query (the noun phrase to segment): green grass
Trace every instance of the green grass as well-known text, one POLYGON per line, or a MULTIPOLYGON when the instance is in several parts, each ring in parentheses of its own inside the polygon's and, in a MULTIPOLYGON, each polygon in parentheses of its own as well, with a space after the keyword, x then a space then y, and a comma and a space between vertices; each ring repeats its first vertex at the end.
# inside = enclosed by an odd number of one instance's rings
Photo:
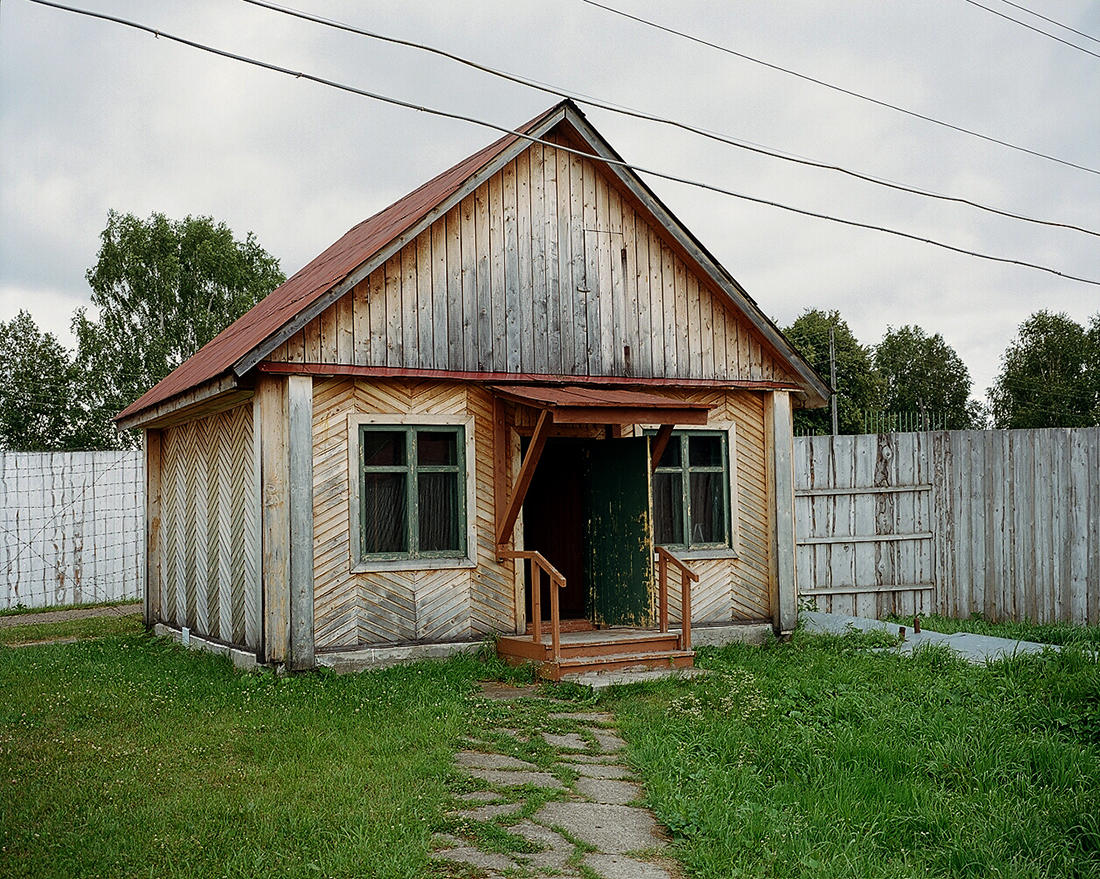
POLYGON ((0 628, 0 645, 17 645, 38 642, 68 639, 82 639, 133 634, 138 634, 144 629, 140 612, 134 614, 83 618, 46 623, 14 624, 0 628))
MULTIPOLYGON (((1083 626, 1064 622, 1042 623, 1007 621, 991 622, 978 615, 965 619, 958 619, 933 615, 921 618, 922 628, 946 634, 965 632, 1057 645, 1076 644, 1100 646, 1100 626, 1083 626)), ((887 617, 892 622, 913 626, 913 615, 887 617)))
POLYGON ((913 659, 866 650, 867 636, 817 637, 798 632, 790 643, 762 649, 739 647, 700 651, 699 664, 715 670, 711 676, 688 683, 663 683, 613 695, 609 700, 647 786, 648 800, 675 836, 674 851, 692 877, 1019 877, 1094 877, 1100 874, 1100 662, 1079 647, 980 666, 966 665, 945 649, 922 649, 913 659))
POLYGON ((270 672, 234 673, 227 662, 139 634, 58 645, 0 650, 0 874, 12 877, 152 877, 156 876, 419 877, 426 875, 430 835, 450 798, 451 759, 459 737, 467 732, 474 703, 469 697, 481 667, 472 657, 341 677, 325 673, 276 678, 270 672))
POLYGON ((38 607, 30 607, 19 605, 12 608, 0 609, 0 617, 43 613, 52 611, 108 607, 114 607, 134 603, 133 599, 124 600, 90 603, 42 606, 38 607))

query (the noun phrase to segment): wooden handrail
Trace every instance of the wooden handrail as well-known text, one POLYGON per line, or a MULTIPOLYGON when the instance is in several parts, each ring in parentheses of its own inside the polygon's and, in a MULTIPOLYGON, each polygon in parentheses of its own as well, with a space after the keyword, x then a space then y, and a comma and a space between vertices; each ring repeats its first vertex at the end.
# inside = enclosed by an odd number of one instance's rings
POLYGON ((656 545, 655 552, 658 563, 659 614, 660 632, 667 633, 669 629, 668 612, 668 597, 667 578, 669 565, 677 567, 681 574, 681 650, 691 650, 691 582, 699 582, 699 575, 664 547, 656 545))
POLYGON ((560 627, 559 590, 565 587, 565 577, 538 551, 524 551, 508 550, 498 546, 498 556, 502 559, 525 559, 531 562, 531 577, 532 635, 534 643, 541 644, 542 631, 541 608, 541 576, 544 571, 550 581, 550 614, 552 657, 554 662, 560 661, 560 627))

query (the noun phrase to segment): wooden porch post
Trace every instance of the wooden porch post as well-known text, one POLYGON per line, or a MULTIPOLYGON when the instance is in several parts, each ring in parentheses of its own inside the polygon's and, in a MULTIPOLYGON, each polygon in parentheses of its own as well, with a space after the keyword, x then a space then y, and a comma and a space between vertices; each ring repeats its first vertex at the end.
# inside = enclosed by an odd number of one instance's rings
POLYGON ((286 662, 290 652, 290 531, 288 485, 290 476, 287 449, 287 382, 286 378, 261 375, 257 380, 254 402, 256 409, 256 434, 254 438, 259 450, 260 480, 262 618, 262 639, 261 658, 267 662, 286 662))
POLYGON ((773 615, 774 626, 782 633, 793 631, 797 622, 796 542, 794 520, 793 417, 789 391, 776 391, 769 394, 765 409, 765 421, 769 490, 769 511, 773 615))
POLYGON ((314 642, 313 501, 313 444, 312 440, 313 382, 310 376, 291 375, 287 381, 288 421, 289 531, 289 575, 290 663, 296 669, 312 668, 315 664, 314 642))

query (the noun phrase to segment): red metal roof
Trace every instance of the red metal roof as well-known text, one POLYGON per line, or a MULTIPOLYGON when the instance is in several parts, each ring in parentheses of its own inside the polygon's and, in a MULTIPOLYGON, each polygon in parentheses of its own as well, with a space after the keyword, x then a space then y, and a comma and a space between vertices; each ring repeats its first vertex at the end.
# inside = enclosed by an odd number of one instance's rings
MULTIPOLYGON (((459 189, 466 180, 519 139, 509 133, 416 189, 401 199, 353 228, 157 384, 116 416, 116 420, 124 419, 201 385, 228 372, 238 360, 258 346, 372 256, 423 218, 434 208, 459 189)), ((530 131, 560 108, 558 104, 516 129, 522 132, 530 131)))

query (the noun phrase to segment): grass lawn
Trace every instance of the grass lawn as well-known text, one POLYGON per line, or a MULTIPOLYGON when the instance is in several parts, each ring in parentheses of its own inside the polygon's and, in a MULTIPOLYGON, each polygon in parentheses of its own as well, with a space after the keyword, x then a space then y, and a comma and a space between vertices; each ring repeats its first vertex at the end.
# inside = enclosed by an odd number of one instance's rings
POLYGON ((714 675, 693 684, 665 683, 609 699, 646 782, 649 802, 677 837, 674 849, 692 877, 1078 877, 1100 877, 1100 662, 1080 648, 975 667, 959 661, 944 648, 922 650, 912 659, 861 649, 882 636, 821 637, 798 633, 791 643, 762 649, 738 647, 701 651, 698 664, 713 669, 714 675))
POLYGON ((47 646, 0 650, 0 875, 7 877, 177 876, 198 877, 424 877, 430 833, 450 799, 448 788, 454 745, 474 714, 470 695, 481 667, 473 658, 342 677, 324 673, 277 678, 268 672, 236 674, 225 661, 138 634, 47 646))
MULTIPOLYGON (((491 703, 476 697, 476 680, 503 670, 470 657, 342 677, 326 673, 291 676, 233 672, 227 662, 140 634, 109 634, 92 640, 0 651, 0 876, 454 877, 471 875, 428 864, 431 831, 455 829, 444 813, 471 783, 455 774, 450 761, 463 736, 505 740, 497 727, 524 728, 526 712, 541 717, 552 708, 545 702, 491 703)), ((699 664, 715 670, 707 679, 654 684, 604 695, 598 705, 615 711, 654 808, 674 834, 673 851, 692 877, 1094 877, 1100 874, 1100 664, 1082 649, 971 668, 936 649, 909 659, 866 649, 884 643, 881 635, 832 638, 798 633, 790 644, 701 651, 699 664)), ((487 849, 516 846, 502 822, 478 828, 487 849)), ((553 756, 541 741, 515 744, 517 755, 541 765, 553 756)), ((557 695, 595 701, 577 688, 559 687, 557 695)))
POLYGON ((30 623, 0 627, 0 645, 23 645, 51 641, 87 639, 115 635, 139 634, 143 631, 142 617, 139 611, 133 614, 83 618, 43 623, 30 623))

